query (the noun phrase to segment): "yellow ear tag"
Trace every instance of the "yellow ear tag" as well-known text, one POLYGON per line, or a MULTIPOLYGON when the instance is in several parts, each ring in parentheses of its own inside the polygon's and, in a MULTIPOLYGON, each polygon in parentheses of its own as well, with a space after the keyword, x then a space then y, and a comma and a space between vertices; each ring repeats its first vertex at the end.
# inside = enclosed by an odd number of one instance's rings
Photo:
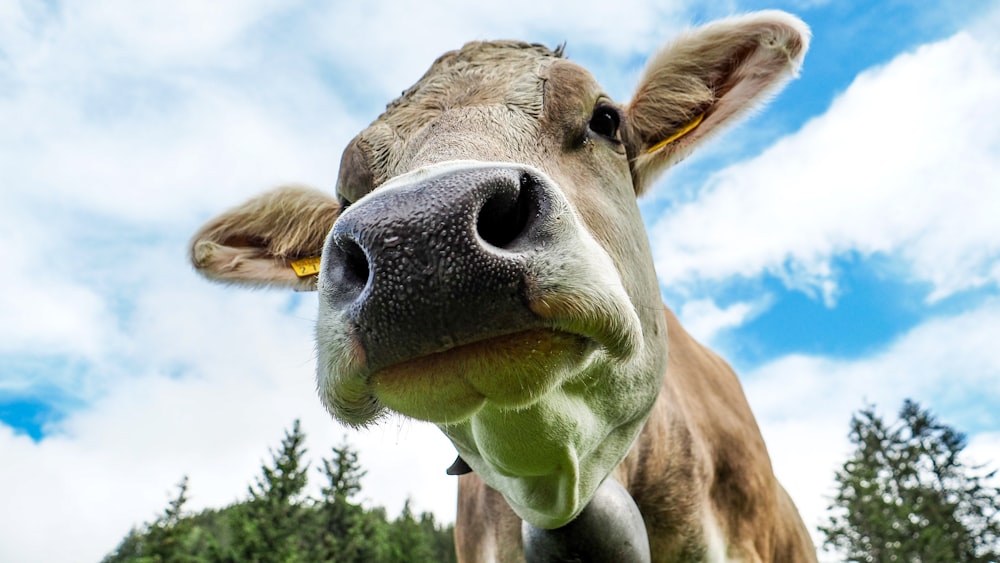
POLYGON ((321 258, 318 256, 311 257, 305 258, 291 262, 290 265, 293 269, 298 277, 305 277, 311 275, 319 274, 320 268, 321 258))
POLYGON ((647 150, 647 154, 651 154, 659 150, 669 144, 679 139, 693 130, 703 121, 705 114, 701 114, 676 133, 664 140, 659 142, 647 150))

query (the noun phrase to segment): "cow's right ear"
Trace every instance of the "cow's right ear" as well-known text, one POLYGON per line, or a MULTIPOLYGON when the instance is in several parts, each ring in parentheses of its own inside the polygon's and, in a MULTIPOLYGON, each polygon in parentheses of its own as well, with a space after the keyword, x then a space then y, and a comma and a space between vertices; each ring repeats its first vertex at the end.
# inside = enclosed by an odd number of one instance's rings
POLYGON ((340 212, 340 206, 333 197, 317 190, 302 187, 288 186, 272 190, 222 214, 208 222, 196 233, 191 242, 191 259, 196 271, 214 281, 257 287, 278 287, 309 291, 316 289, 319 258, 326 238, 340 212))
POLYGON ((783 12, 767 11, 718 21, 682 35, 650 60, 634 95, 626 110, 626 125, 623 131, 637 192, 641 193, 661 171, 680 160, 707 137, 763 101, 799 69, 810 40, 810 30, 801 20, 783 12))

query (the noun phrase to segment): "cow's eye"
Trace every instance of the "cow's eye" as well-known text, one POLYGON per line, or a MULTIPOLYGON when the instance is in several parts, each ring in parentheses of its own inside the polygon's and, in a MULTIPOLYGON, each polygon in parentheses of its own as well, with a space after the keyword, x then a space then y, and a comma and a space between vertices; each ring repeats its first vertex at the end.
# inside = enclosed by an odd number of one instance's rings
POLYGON ((618 135, 620 124, 620 116, 615 108, 608 106, 599 106, 595 108, 589 122, 589 127, 591 131, 612 140, 618 140, 618 135))

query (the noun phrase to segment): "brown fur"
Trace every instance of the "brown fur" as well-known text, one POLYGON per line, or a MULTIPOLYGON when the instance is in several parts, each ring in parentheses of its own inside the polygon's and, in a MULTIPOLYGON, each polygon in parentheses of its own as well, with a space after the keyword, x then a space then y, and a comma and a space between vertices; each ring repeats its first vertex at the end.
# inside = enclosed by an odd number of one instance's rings
POLYGON ((216 281, 246 285, 280 285, 302 290, 315 290, 315 277, 298 278, 289 264, 298 258, 320 256, 326 236, 336 219, 340 206, 328 194, 306 187, 288 186, 270 191, 220 215, 203 226, 193 237, 191 245, 191 259, 196 269, 204 275, 216 281))
POLYGON ((651 61, 629 107, 629 153, 634 162, 635 181, 640 193, 666 167, 682 159, 719 124, 751 109, 782 84, 773 77, 784 74, 785 69, 797 67, 808 45, 809 35, 800 35, 782 22, 773 18, 773 12, 748 17, 750 25, 736 28, 723 21, 681 36, 659 52, 651 61), (699 115, 705 115, 705 121, 694 131, 656 153, 647 154, 648 149, 689 123, 699 115))
POLYGON ((425 129, 428 124, 455 110, 477 108, 486 111, 503 111, 496 120, 505 129, 512 124, 506 121, 506 113, 518 113, 527 118, 519 122, 527 125, 526 134, 537 132, 531 127, 541 113, 541 82, 538 75, 541 62, 559 57, 560 53, 535 44, 511 41, 495 42, 471 42, 461 49, 442 55, 416 84, 387 106, 386 112, 357 138, 354 150, 361 151, 370 166, 373 188, 410 167, 420 155, 414 149, 429 132, 425 129))
MULTIPOLYGON (((669 341, 665 373, 653 373, 663 381, 648 418, 624 459, 612 473, 632 495, 644 518, 655 562, 696 561, 724 556, 738 561, 815 562, 811 540, 789 497, 775 479, 765 445, 735 374, 722 359, 693 340, 669 311, 664 312, 635 200, 655 176, 795 72, 808 42, 807 30, 786 15, 770 13, 715 24, 685 35, 653 57, 631 103, 623 106, 609 100, 588 72, 544 47, 518 42, 471 43, 438 59, 428 72, 347 146, 342 160, 337 194, 351 205, 389 179, 426 165, 460 159, 524 163, 544 171, 563 191, 584 225, 612 260, 643 327, 644 346, 669 341), (622 113, 621 129, 613 140, 589 133, 587 124, 598 104, 615 108, 622 113), (657 150, 650 150, 701 114, 706 117, 693 131, 657 150)), ((229 282, 309 288, 311 282, 294 279, 287 261, 318 253, 340 209, 330 196, 298 188, 283 188, 233 210, 204 226, 192 242, 192 258, 197 268, 210 278, 229 282)), ((520 521, 501 494, 487 486, 475 473, 461 476, 455 537, 460 562, 522 561, 520 521)), ((572 308, 590 296, 564 294, 540 306, 572 308)))

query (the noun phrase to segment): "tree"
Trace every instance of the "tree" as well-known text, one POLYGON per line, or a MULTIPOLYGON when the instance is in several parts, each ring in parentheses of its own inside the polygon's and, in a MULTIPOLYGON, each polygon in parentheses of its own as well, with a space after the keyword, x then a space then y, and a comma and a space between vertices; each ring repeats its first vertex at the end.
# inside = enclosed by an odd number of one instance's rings
POLYGON ((307 483, 308 464, 303 464, 305 436, 297 419, 291 431, 286 433, 277 452, 271 451, 272 464, 262 466, 261 475, 249 489, 250 498, 248 502, 238 506, 233 516, 233 538, 232 553, 227 557, 240 561, 297 561, 305 559, 301 526, 305 520, 303 491, 307 483))
POLYGON ((192 527, 191 522, 183 518, 184 506, 187 502, 188 479, 185 475, 177 486, 178 490, 177 496, 169 501, 168 505, 163 514, 150 527, 147 537, 147 549, 145 555, 149 556, 158 561, 180 561, 185 560, 184 542, 192 527))
POLYGON ((390 560, 394 563, 435 563, 432 538, 425 533, 425 529, 414 516, 410 504, 410 499, 406 499, 401 514, 395 521, 389 531, 388 541, 390 552, 390 560))
POLYGON ((276 451, 271 451, 271 461, 262 465, 261 474, 249 488, 249 498, 221 509, 206 509, 196 514, 186 513, 187 477, 178 486, 178 493, 154 522, 133 528, 104 562, 173 563, 215 562, 219 563, 321 561, 380 563, 452 563, 456 561, 452 526, 439 526, 429 512, 422 514, 418 522, 407 503, 398 519, 390 521, 382 507, 365 508, 353 500, 361 493, 361 480, 366 473, 359 464, 357 451, 345 443, 333 449, 333 457, 322 460, 320 471, 327 481, 318 500, 304 494, 309 466, 304 461, 304 435, 297 420, 276 451))
POLYGON ((966 436, 939 422, 927 411, 911 400, 905 400, 898 420, 888 425, 870 405, 852 416, 849 438, 855 447, 854 453, 836 474, 838 490, 831 504, 828 524, 819 528, 826 535, 825 545, 839 550, 850 562, 996 562, 1000 556, 1000 490, 990 484, 997 471, 985 471, 983 466, 966 466, 958 457, 966 445, 966 436))
POLYGON ((328 480, 328 486, 324 488, 322 492, 326 498, 341 498, 349 500, 358 494, 361 489, 361 479, 368 473, 360 467, 357 451, 345 441, 338 447, 333 448, 333 458, 322 460, 323 466, 320 470, 328 480))
POLYGON ((386 523, 384 517, 380 522, 374 515, 366 513, 363 507, 351 501, 361 490, 361 480, 367 472, 360 467, 357 452, 345 441, 338 447, 334 447, 332 459, 323 459, 320 471, 328 482, 321 490, 322 496, 318 512, 321 541, 315 546, 313 555, 316 560, 334 560, 345 563, 366 563, 384 560, 385 530, 386 523))
POLYGON ((440 526, 435 520, 433 513, 427 512, 421 513, 420 525, 431 544, 431 550, 434 555, 434 561, 441 563, 457 563, 457 556, 454 543, 454 525, 440 526))
POLYGON ((195 519, 185 514, 184 506, 187 502, 188 478, 185 476, 178 485, 178 492, 175 498, 170 500, 166 509, 153 523, 145 525, 145 529, 133 528, 113 553, 104 559, 104 563, 114 563, 122 561, 131 561, 155 563, 184 563, 204 560, 197 555, 217 548, 214 536, 206 531, 195 519))

